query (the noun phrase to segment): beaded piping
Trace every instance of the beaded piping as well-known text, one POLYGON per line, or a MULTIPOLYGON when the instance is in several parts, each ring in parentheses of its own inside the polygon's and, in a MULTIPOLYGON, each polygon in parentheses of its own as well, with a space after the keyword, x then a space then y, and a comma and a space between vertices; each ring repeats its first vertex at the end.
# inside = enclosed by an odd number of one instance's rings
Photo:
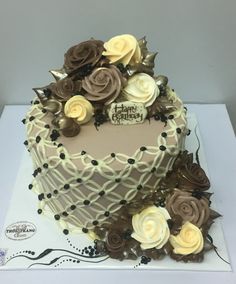
POLYGON ((45 126, 44 119, 46 114, 42 109, 41 104, 33 104, 25 119, 27 131, 27 147, 31 155, 35 170, 33 174, 34 178, 30 188, 38 194, 39 204, 38 212, 52 216, 56 219, 63 229, 66 234, 70 231, 83 232, 93 229, 95 225, 102 224, 111 218, 116 219, 122 206, 134 200, 137 193, 141 190, 144 197, 151 192, 157 189, 160 181, 172 167, 175 158, 184 146, 184 139, 187 133, 186 124, 186 111, 181 101, 174 92, 170 92, 168 96, 178 107, 175 111, 170 114, 175 118, 169 120, 166 129, 167 136, 173 138, 175 142, 171 145, 167 145, 165 138, 159 133, 156 140, 156 145, 146 146, 136 150, 132 157, 117 152, 114 156, 108 155, 102 159, 97 159, 84 151, 74 154, 70 154, 65 147, 56 142, 53 142, 50 138, 51 131, 50 126, 45 126), (112 166, 114 162, 121 164, 119 171, 115 171, 112 166), (152 156, 151 162, 145 162, 144 157, 144 151, 146 155, 152 156), (176 131, 177 128, 181 130, 181 134, 176 131))

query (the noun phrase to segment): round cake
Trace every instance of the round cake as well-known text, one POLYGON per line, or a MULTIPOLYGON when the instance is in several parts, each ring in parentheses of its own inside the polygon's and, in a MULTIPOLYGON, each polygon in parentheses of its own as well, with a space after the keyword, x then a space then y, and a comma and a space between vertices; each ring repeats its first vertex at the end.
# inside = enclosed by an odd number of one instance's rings
POLYGON ((63 68, 50 71, 56 81, 44 87, 34 88, 37 96, 24 120, 27 130, 27 139, 25 143, 33 161, 34 170, 33 174, 34 178, 29 187, 38 194, 39 204, 38 213, 51 214, 61 226, 65 235, 71 232, 84 232, 96 239, 97 249, 119 259, 130 258, 151 254, 153 258, 168 254, 178 260, 198 260, 202 258, 204 247, 204 234, 209 228, 210 221, 216 217, 210 207, 210 195, 204 192, 210 187, 209 181, 201 167, 193 161, 193 155, 184 150, 185 138, 189 132, 187 128, 186 109, 174 91, 168 84, 168 78, 163 75, 154 75, 154 61, 156 54, 148 50, 145 38, 138 40, 133 35, 119 35, 105 42, 92 39, 71 47, 65 54, 63 68), (193 236, 190 241, 195 242, 190 249, 181 247, 184 241, 180 239, 184 231, 193 236))

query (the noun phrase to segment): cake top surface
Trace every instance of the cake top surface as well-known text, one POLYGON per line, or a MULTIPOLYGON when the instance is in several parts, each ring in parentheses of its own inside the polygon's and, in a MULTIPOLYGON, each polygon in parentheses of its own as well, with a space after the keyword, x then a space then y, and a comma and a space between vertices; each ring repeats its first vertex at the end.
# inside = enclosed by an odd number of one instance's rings
POLYGON ((147 43, 146 38, 136 39, 133 35, 123 34, 114 37, 105 42, 93 39, 87 40, 69 48, 64 56, 64 63, 61 69, 50 71, 56 81, 46 86, 34 89, 43 107, 52 114, 51 118, 51 122, 63 136, 70 137, 77 136, 87 123, 93 123, 96 128, 107 122, 113 125, 122 125, 126 124, 131 125, 142 123, 147 119, 155 118, 164 121, 168 118, 169 113, 177 109, 181 105, 174 105, 171 96, 172 91, 168 85, 168 77, 161 75, 154 75, 154 62, 157 52, 150 52, 147 47, 147 43))

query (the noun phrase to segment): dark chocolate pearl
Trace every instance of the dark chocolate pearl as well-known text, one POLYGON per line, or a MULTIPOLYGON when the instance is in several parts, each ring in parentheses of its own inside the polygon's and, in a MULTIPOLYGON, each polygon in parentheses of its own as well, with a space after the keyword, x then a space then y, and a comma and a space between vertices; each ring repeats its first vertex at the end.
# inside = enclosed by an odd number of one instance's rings
POLYGON ((142 146, 141 148, 140 146, 140 151, 146 151, 148 149, 144 146, 142 146))
POLYGON ((153 173, 157 170, 156 169, 154 166, 151 170, 151 173, 153 173))
POLYGON ((141 190, 143 188, 141 184, 140 183, 137 187, 137 190, 141 190))
POLYGON ((98 164, 99 163, 95 160, 93 160, 91 161, 92 165, 97 166, 98 164))
POLYGON ((70 209, 73 210, 77 209, 76 208, 76 206, 75 205, 71 205, 70 209))
POLYGON ((47 193, 47 198, 49 198, 49 200, 52 196, 50 192, 48 195, 47 193))
POLYGON ((94 226, 97 226, 99 222, 96 220, 94 220, 93 223, 94 226))
POLYGON ((189 128, 187 135, 188 137, 191 133, 191 130, 189 128))
POLYGON ((124 205, 128 202, 125 200, 121 200, 120 203, 122 205, 124 205))
POLYGON ((58 194, 58 190, 54 190, 54 194, 58 194))
POLYGON ((81 178, 77 178, 77 180, 75 180, 79 183, 82 183, 82 179, 81 178))
POLYGON ((65 184, 64 186, 64 190, 65 188, 66 190, 70 188, 70 185, 69 184, 65 184))
POLYGON ((111 157, 113 158, 117 155, 115 153, 111 153, 111 157))
POLYGON ((58 148, 63 146, 62 142, 61 144, 60 142, 57 146, 58 148))
POLYGON ((25 147, 26 146, 28 145, 28 141, 26 139, 24 142, 25 147))
POLYGON ((65 154, 64 153, 60 153, 60 157, 61 159, 65 159, 65 154))
POLYGON ((26 123, 26 119, 24 119, 26 118, 22 119, 22 123, 25 124, 26 123))
POLYGON ((44 199, 44 193, 42 193, 38 195, 39 202, 40 201, 44 199))
POLYGON ((164 138, 168 137, 167 136, 167 133, 166 132, 162 132, 161 136, 164 138))
POLYGON ((167 148, 163 145, 162 145, 158 148, 162 151, 165 151, 166 149, 167 148))
POLYGON ((40 214, 42 213, 42 209, 38 209, 37 211, 39 215, 40 214))
POLYGON ((42 113, 47 113, 47 110, 46 109, 42 109, 42 113))
POLYGON ((32 121, 36 118, 34 116, 30 116, 29 119, 29 121, 32 121))
POLYGON ((28 187, 30 190, 34 187, 33 186, 32 184, 29 184, 28 187))
POLYGON ((181 129, 179 128, 177 128, 176 131, 179 135, 181 133, 181 129))
POLYGON ((43 170, 39 167, 37 170, 38 173, 41 173, 42 171, 43 170))
POLYGON ((54 214, 54 219, 58 221, 59 219, 60 221, 60 215, 56 214, 55 216, 54 214))
POLYGON ((41 139, 40 135, 39 137, 38 135, 36 138, 36 143, 39 143, 41 139))
POLYGON ((47 129, 50 129, 50 125, 49 124, 45 124, 45 126, 43 126, 47 129))
POLYGON ((68 216, 68 214, 65 210, 63 213, 62 211, 62 215, 66 217, 68 216))
POLYGON ((116 178, 115 181, 116 182, 118 183, 122 181, 121 180, 120 178, 116 178))
POLYGON ((69 234, 69 231, 66 229, 64 229, 63 232, 66 236, 67 235, 69 234))
POLYGON ((174 115, 170 115, 169 114, 168 119, 173 119, 174 117, 174 115))
POLYGON ((88 233, 88 229, 86 228, 82 228, 82 230, 84 233, 88 233))
POLYGON ((165 202, 161 202, 159 203, 161 207, 165 207, 165 202))
POLYGON ((83 150, 82 152, 81 150, 81 155, 85 155, 86 153, 87 152, 83 150))
POLYGON ((157 113, 155 116, 154 114, 154 118, 156 121, 160 120, 160 117, 157 113))
POLYGON ((103 190, 99 192, 99 195, 102 196, 105 194, 105 190, 104 192, 103 190))
POLYGON ((44 163, 43 166, 46 170, 48 168, 48 164, 46 163, 44 163))
POLYGON ((105 211, 104 216, 109 217, 110 213, 109 211, 105 211))
POLYGON ((90 201, 88 200, 84 200, 83 204, 85 205, 89 205, 90 203, 90 201))
POLYGON ((127 160, 129 164, 134 164, 135 162, 135 160, 131 158, 130 158, 127 160))

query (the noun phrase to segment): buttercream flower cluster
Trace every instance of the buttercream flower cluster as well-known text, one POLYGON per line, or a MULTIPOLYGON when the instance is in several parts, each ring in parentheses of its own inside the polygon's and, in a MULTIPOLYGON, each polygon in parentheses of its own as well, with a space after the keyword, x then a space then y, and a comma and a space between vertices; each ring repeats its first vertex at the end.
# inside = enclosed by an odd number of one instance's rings
POLYGON ((91 39, 80 43, 68 49, 64 56, 64 64, 62 69, 50 71, 57 80, 44 88, 34 89, 38 95, 42 104, 57 117, 60 115, 60 119, 64 119, 65 123, 62 125, 68 125, 68 129, 63 131, 70 136, 76 135, 79 131, 74 131, 74 133, 70 133, 69 129, 79 129, 80 125, 88 122, 94 117, 96 118, 97 109, 101 113, 108 119, 108 114, 109 108, 112 103, 129 101, 135 104, 141 104, 146 108, 156 105, 155 103, 162 89, 162 95, 167 84, 166 80, 160 82, 160 78, 154 77, 153 67, 156 54, 147 50, 147 43, 145 38, 138 40, 132 35, 128 34, 122 34, 114 37, 105 42, 99 40, 91 39))
POLYGON ((121 211, 121 215, 118 220, 103 228, 103 226, 95 228, 95 232, 102 240, 97 242, 100 249, 103 242, 103 251, 107 253, 110 257, 122 260, 126 258, 136 259, 139 256, 145 256, 154 259, 159 259, 167 254, 174 259, 178 261, 202 261, 204 252, 215 246, 207 239, 209 235, 208 231, 214 219, 221 216, 210 208, 211 202, 210 201, 211 193, 206 192, 210 186, 210 182, 203 169, 193 159, 193 155, 185 151, 179 154, 173 165, 173 170, 168 173, 168 177, 164 178, 160 185, 161 190, 156 190, 145 197, 136 198, 130 204, 126 204, 121 211), (107 230, 104 239, 104 229, 107 230))

